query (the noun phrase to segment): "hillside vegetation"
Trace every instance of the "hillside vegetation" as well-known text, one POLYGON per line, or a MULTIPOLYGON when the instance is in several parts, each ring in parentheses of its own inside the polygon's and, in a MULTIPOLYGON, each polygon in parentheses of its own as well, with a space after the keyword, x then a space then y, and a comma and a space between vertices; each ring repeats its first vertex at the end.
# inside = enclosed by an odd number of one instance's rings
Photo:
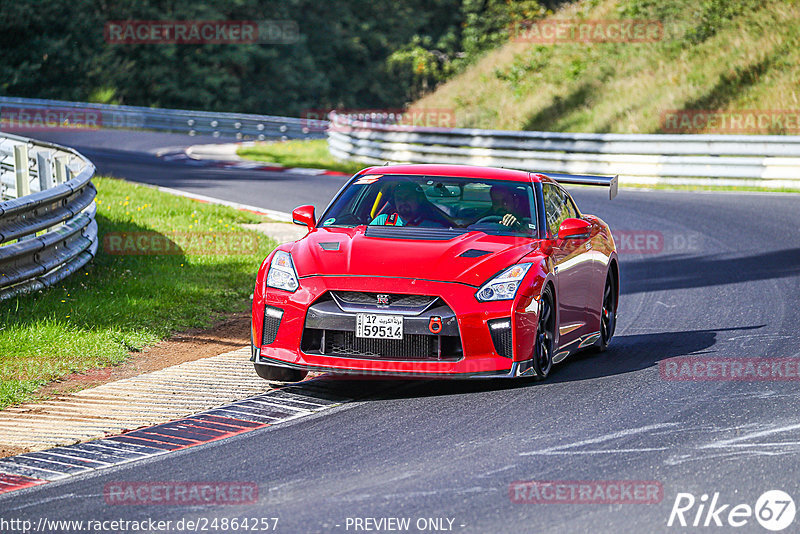
POLYGON ((199 2, 165 2, 157 0, 113 0, 101 3, 91 0, 3 1, 0 16, 0 95, 161 107, 300 116, 303 112, 339 108, 400 108, 504 40, 509 22, 539 16, 565 0, 345 0, 331 1, 309 0, 206 0, 199 2), (165 23, 172 21, 269 21, 295 29, 276 42, 196 43, 174 43, 160 37, 148 43, 113 42, 105 31, 112 20, 116 26, 146 21, 165 23))
MULTIPOLYGON (((663 37, 653 42, 625 43, 580 43, 537 44, 513 39, 483 56, 478 62, 412 105, 416 108, 452 109, 458 126, 501 129, 582 132, 656 133, 665 131, 664 113, 675 110, 780 110, 798 116, 800 108, 800 3, 795 0, 586 0, 567 5, 549 18, 599 20, 619 19, 658 20, 663 24, 663 37)), ((799 133, 773 122, 752 133, 799 133)))

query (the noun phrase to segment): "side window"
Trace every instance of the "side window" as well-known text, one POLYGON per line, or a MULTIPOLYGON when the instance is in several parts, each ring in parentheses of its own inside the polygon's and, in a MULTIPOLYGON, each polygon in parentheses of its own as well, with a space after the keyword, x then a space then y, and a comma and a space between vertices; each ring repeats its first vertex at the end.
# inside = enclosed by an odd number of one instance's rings
POLYGON ((565 195, 558 187, 545 183, 543 186, 543 196, 545 207, 545 213, 549 232, 553 237, 557 237, 558 228, 563 220, 570 217, 568 206, 565 201, 565 195))
POLYGON ((568 193, 562 191, 564 198, 565 202, 565 206, 568 213, 567 218, 580 218, 580 213, 577 208, 574 201, 568 193))

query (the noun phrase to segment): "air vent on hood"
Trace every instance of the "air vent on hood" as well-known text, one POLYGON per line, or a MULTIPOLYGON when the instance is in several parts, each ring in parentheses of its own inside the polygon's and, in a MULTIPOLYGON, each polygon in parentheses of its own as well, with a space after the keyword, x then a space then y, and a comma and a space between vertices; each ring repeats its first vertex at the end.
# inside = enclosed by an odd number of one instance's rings
POLYGON ((475 258, 483 256, 491 253, 490 251, 475 249, 469 249, 458 256, 460 257, 471 258, 475 258))
POLYGON ((319 242, 319 246, 324 250, 329 251, 338 251, 340 248, 340 242, 336 241, 338 242, 319 242))
POLYGON ((368 237, 395 239, 402 239, 426 241, 444 241, 453 239, 462 235, 468 232, 468 230, 458 229, 438 228, 383 226, 367 226, 365 234, 368 237))

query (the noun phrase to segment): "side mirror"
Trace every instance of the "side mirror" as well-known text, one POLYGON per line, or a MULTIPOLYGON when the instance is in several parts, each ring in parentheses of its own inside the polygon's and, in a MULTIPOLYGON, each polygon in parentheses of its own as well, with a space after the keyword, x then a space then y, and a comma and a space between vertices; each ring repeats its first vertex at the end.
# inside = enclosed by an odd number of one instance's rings
POLYGON ((568 218, 563 221, 560 226, 558 232, 558 239, 585 239, 590 237, 591 229, 591 223, 581 219, 573 218, 568 218))
POLYGON ((293 224, 304 225, 308 227, 309 231, 314 229, 316 225, 315 210, 314 206, 310 205, 306 205, 295 208, 292 213, 293 224))

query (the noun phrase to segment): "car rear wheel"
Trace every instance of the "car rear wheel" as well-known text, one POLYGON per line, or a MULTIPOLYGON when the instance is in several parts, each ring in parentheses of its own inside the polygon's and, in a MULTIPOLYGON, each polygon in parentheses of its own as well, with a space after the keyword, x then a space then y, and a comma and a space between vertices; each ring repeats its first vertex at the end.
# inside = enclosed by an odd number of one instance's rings
POLYGON ((533 366, 537 380, 542 380, 547 377, 552 367, 555 332, 555 311, 553 305, 553 299, 551 290, 548 286, 543 293, 540 302, 540 306, 536 338, 536 344, 534 353, 533 366))
POLYGON ((617 309, 615 283, 611 272, 608 272, 603 294, 603 299, 601 311, 600 338, 598 342, 597 348, 599 352, 605 351, 615 331, 617 309))
POLYGON ((261 364, 254 364, 255 370, 258 376, 268 381, 277 383, 298 382, 304 379, 307 375, 307 371, 300 370, 261 364))

